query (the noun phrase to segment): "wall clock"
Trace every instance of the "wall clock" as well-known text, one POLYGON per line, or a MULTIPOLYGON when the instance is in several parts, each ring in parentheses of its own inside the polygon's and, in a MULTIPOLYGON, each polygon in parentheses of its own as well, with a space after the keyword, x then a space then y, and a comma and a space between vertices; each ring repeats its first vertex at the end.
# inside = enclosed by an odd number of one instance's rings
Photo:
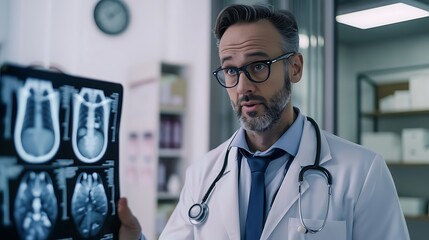
POLYGON ((94 13, 93 14, 95 22, 98 28, 103 32, 110 35, 116 35, 120 34, 126 30, 129 24, 130 20, 130 14, 128 8, 124 2, 119 0, 100 0, 96 5, 94 9, 94 13))

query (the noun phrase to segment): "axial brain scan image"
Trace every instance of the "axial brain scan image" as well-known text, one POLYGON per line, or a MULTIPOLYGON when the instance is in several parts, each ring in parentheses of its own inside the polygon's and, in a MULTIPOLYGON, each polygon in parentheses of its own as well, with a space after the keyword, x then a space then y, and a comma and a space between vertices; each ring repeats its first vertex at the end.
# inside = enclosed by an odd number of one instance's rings
POLYGON ((57 216, 57 201, 53 189, 52 180, 46 172, 37 173, 32 171, 26 173, 22 179, 18 189, 18 193, 15 200, 14 215, 16 225, 22 239, 37 239, 39 240, 48 239, 50 233, 54 226, 57 216))
POLYGON ((71 209, 73 218, 78 230, 82 237, 86 238, 95 236, 102 227, 108 211, 107 204, 107 199, 100 175, 96 173, 89 174, 84 172, 78 176, 72 199, 72 205, 71 209))

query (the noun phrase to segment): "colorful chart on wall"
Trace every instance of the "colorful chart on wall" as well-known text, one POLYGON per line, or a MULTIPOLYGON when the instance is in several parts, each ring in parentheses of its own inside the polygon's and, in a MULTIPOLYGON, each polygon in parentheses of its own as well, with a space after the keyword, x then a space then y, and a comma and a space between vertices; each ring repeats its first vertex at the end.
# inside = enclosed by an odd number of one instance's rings
POLYGON ((123 90, 120 84, 95 80, 42 70, 12 65, 2 65, 0 75, 0 225, 1 238, 18 239, 117 239, 119 227, 116 204, 119 198, 119 131, 123 90))

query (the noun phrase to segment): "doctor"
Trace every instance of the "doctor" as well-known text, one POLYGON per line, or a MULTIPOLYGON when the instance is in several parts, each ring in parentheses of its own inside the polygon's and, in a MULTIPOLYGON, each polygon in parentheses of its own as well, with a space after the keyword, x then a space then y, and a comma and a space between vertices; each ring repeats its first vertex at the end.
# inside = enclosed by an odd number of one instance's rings
MULTIPOLYGON (((178 204, 159 239, 262 239, 375 240, 386 239, 409 240, 407 228, 392 179, 384 160, 379 154, 325 132, 318 135, 318 127, 291 103, 291 85, 300 81, 303 70, 303 57, 299 52, 298 27, 292 14, 285 11, 276 11, 260 6, 233 5, 224 9, 218 16, 215 28, 215 34, 219 42, 220 67, 213 73, 220 84, 226 88, 233 108, 241 124, 241 128, 227 141, 208 153, 204 158, 190 166, 186 175, 186 180, 178 204), (264 165, 263 169, 254 170, 256 165, 264 165), (310 166, 309 171, 301 172, 305 166, 310 166)), ((123 197, 119 202, 119 214, 122 224, 120 232, 122 239, 139 239, 141 229, 123 197)))

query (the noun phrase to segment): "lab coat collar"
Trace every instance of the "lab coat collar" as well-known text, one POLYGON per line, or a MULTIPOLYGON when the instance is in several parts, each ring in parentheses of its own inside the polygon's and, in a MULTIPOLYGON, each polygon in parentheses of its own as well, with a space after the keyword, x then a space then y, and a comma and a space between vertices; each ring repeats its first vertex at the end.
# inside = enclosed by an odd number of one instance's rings
MULTIPOLYGON (((300 144, 298 152, 296 158, 299 162, 302 167, 314 164, 316 153, 317 144, 316 139, 316 134, 315 129, 311 123, 307 119, 304 124, 303 135, 300 144)), ((323 134, 321 129, 319 128, 321 132, 321 140, 320 138, 321 143, 320 164, 321 165, 332 158, 330 151, 329 146, 324 134, 323 134)))
MULTIPOLYGON (((268 215, 263 232, 262 233, 261 239, 268 239, 270 235, 294 204, 298 199, 299 195, 298 188, 298 175, 302 167, 309 165, 313 165, 316 153, 316 134, 313 126, 309 121, 305 121, 304 126, 303 133, 297 155, 291 165, 287 173, 279 190, 278 194, 268 215)), ((321 132, 321 146, 320 165, 322 165, 331 159, 332 159, 327 141, 324 135, 321 132)), ((303 195, 310 185, 308 183, 304 178, 302 189, 303 195)))
MULTIPOLYGON (((230 150, 228 158, 229 160, 224 174, 221 179, 217 183, 214 192, 217 192, 211 197, 215 198, 212 201, 214 205, 212 209, 219 209, 221 215, 222 221, 221 221, 225 228, 229 239, 240 239, 240 231, 238 193, 238 161, 236 161, 238 153, 238 149, 235 147, 230 150)), ((225 155, 226 151, 221 155, 218 160, 223 162, 225 155)), ((220 172, 220 169, 215 170, 220 172)))

